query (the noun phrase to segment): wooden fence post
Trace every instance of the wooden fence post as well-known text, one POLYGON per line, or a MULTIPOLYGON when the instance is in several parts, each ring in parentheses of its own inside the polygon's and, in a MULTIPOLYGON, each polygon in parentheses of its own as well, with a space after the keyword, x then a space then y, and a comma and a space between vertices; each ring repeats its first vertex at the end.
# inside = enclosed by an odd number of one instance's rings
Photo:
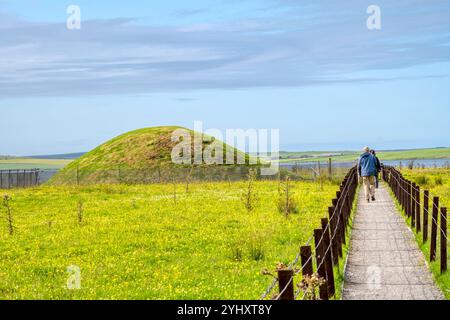
POLYGON ((428 239, 428 221, 429 201, 429 191, 425 189, 424 194, 423 214, 423 243, 426 243, 428 239))
MULTIPOLYGON (((336 201, 337 213, 337 217, 338 215, 337 221, 339 221, 338 225, 338 229, 337 231, 340 238, 340 243, 343 245, 347 244, 346 243, 345 235, 346 237, 345 219, 344 212, 345 208, 345 204, 343 200, 342 192, 340 191, 336 192, 336 194, 337 199, 336 201)), ((341 185, 341 189, 343 188, 341 185)))
POLYGON ((328 300, 328 287, 326 279, 326 261, 324 255, 324 249, 322 236, 323 234, 322 229, 315 229, 314 234, 316 250, 315 249, 316 257, 316 262, 318 267, 317 270, 319 277, 323 279, 324 283, 319 287, 319 294, 321 300, 328 300))
POLYGON ((335 292, 335 285, 333 269, 332 250, 332 245, 330 239, 330 227, 328 219, 324 218, 321 222, 323 232, 323 236, 324 256, 326 266, 327 284, 328 293, 329 297, 334 296, 335 292))
POLYGON ((347 213, 346 211, 346 228, 348 227, 348 223, 349 223, 352 210, 352 203, 351 199, 352 187, 351 185, 348 186, 350 194, 348 192, 345 198, 346 202, 347 213))
POLYGON ((338 240, 336 241, 338 248, 338 254, 341 259, 343 257, 342 248, 342 240, 340 228, 339 213, 338 200, 333 198, 332 202, 333 206, 333 213, 335 224, 335 230, 334 228, 331 236, 338 240))
POLYGON ((79 168, 77 165, 76 170, 76 181, 78 187, 80 181, 79 180, 79 168))
POLYGON ((447 208, 442 206, 441 211, 441 236, 440 247, 441 269, 441 274, 445 273, 447 270, 447 208))
POLYGON ((408 197, 408 184, 406 179, 402 178, 403 179, 404 195, 404 205, 405 211, 407 215, 408 216, 409 216, 408 197))
POLYGON ((436 252, 437 232, 438 213, 439 207, 439 197, 434 197, 433 200, 432 218, 431 225, 431 232, 430 253, 430 261, 435 261, 436 257, 436 252))
POLYGON ((405 202, 406 214, 408 218, 410 215, 410 202, 409 193, 410 189, 409 182, 408 180, 405 180, 405 202))
POLYGON ((400 204, 402 205, 402 209, 405 210, 405 190, 402 189, 405 187, 405 182, 402 177, 397 177, 398 179, 398 186, 399 192, 400 204))
MULTIPOLYGON (((302 274, 303 278, 310 277, 313 275, 313 268, 312 253, 311 246, 302 246, 300 249, 301 260, 302 270, 302 274)), ((314 294, 314 298, 313 298, 315 301, 315 291, 314 294)))
POLYGON ((416 203, 416 228, 417 232, 420 232, 421 230, 421 199, 420 190, 420 186, 417 186, 416 189, 416 197, 415 197, 417 202, 416 203))
POLYGON ((278 276, 279 290, 280 294, 279 296, 279 300, 294 300, 294 285, 293 281, 294 271, 291 269, 280 269, 276 272, 278 272, 278 276))
POLYGON ((404 179, 402 177, 400 182, 401 184, 402 196, 401 194, 402 200, 401 199, 402 204, 402 207, 405 212, 406 212, 407 208, 406 207, 406 184, 404 179))
POLYGON ((300 249, 301 259, 302 269, 302 273, 303 277, 310 276, 312 276, 313 272, 313 268, 312 253, 311 246, 302 246, 300 249))
POLYGON ((416 184, 412 182, 411 187, 411 226, 413 228, 417 227, 416 226, 415 219, 416 221, 416 184))
POLYGON ((408 200, 409 212, 409 216, 412 220, 413 205, 412 204, 412 182, 410 181, 408 181, 408 200))
POLYGON ((333 265, 338 265, 339 263, 338 240, 337 237, 333 237, 333 234, 336 229, 336 220, 333 216, 334 211, 334 207, 329 207, 328 210, 330 226, 330 230, 331 238, 332 249, 333 265))

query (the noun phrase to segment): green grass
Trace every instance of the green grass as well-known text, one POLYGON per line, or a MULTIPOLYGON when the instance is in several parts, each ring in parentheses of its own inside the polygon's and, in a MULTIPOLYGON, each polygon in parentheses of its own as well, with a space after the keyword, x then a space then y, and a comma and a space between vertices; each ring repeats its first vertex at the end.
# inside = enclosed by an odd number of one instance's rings
POLYGON ((180 127, 169 126, 167 127, 155 127, 136 130, 120 135, 101 145, 71 163, 66 169, 69 170, 77 167, 81 169, 87 168, 94 170, 115 169, 120 166, 124 168, 145 168, 158 163, 170 163, 172 147, 177 144, 171 141, 171 133, 178 129, 183 129, 180 127))
POLYGON ((0 170, 34 169, 38 168, 39 169, 59 169, 64 167, 69 164, 73 160, 51 159, 43 159, 21 158, 12 158, 7 160, 0 160, 0 170))
MULTIPOLYGON (((422 190, 429 190, 431 197, 436 196, 440 196, 440 205, 449 208, 450 206, 450 170, 442 169, 405 169, 401 171, 405 177, 415 182, 420 183, 422 190), (436 184, 436 178, 437 178, 442 180, 442 184, 436 184)), ((436 261, 429 263, 430 251, 430 239, 425 244, 423 241, 423 234, 414 231, 417 243, 424 254, 427 261, 433 274, 434 279, 445 295, 446 299, 450 299, 450 270, 443 274, 440 271, 440 235, 438 231, 437 248, 436 252, 437 256, 436 261)), ((404 214, 403 215, 409 227, 411 224, 411 219, 404 214)), ((430 220, 428 235, 431 236, 431 222, 430 220)), ((423 212, 421 212, 421 219, 423 219, 423 212)), ((448 226, 450 226, 450 219, 448 219, 448 226)), ((401 207, 397 204, 400 211, 401 211, 401 207)), ((430 201, 430 212, 432 207, 430 201)), ((423 203, 423 198, 421 198, 421 202, 423 203)), ((431 220, 431 215, 429 219, 431 220)))
POLYGON ((382 151, 377 154, 381 159, 388 160, 405 160, 428 159, 450 159, 450 148, 435 148, 431 149, 416 149, 410 150, 388 151, 382 151))
POLYGON ((426 189, 430 191, 431 196, 439 196, 441 206, 444 206, 450 209, 450 170, 446 169, 436 169, 431 168, 427 169, 415 169, 411 170, 407 169, 403 169, 402 172, 405 177, 419 184, 424 191, 426 189))
MULTIPOLYGON (((357 160, 361 152, 349 151, 333 151, 328 152, 280 152, 281 159, 280 162, 300 162, 298 163, 315 161, 326 162, 330 158, 329 154, 343 154, 341 155, 330 156, 334 162, 352 162, 357 160)), ((397 150, 393 151, 381 151, 377 152, 377 156, 383 161, 394 160, 408 160, 431 159, 450 159, 450 148, 434 148, 430 149, 397 150)))
MULTIPOLYGON (((256 182, 255 187, 259 200, 254 212, 247 212, 240 198, 245 186, 244 182, 231 183, 204 183, 191 185, 187 194, 184 185, 170 185, 127 186, 123 185, 71 187, 46 187, 10 191, 12 212, 16 232, 10 237, 5 219, 0 220, 0 299, 258 299, 272 279, 259 273, 264 269, 274 270, 278 262, 289 263, 320 223, 337 189, 336 185, 325 183, 322 190, 317 183, 293 182, 294 197, 299 205, 299 213, 286 218, 277 210, 278 182, 256 182), (81 269, 81 290, 67 290, 66 285, 68 277, 67 268, 73 264, 81 269), (83 202, 82 225, 77 224, 78 201, 83 202)), ((5 209, 0 207, 0 214, 4 217, 5 209)))

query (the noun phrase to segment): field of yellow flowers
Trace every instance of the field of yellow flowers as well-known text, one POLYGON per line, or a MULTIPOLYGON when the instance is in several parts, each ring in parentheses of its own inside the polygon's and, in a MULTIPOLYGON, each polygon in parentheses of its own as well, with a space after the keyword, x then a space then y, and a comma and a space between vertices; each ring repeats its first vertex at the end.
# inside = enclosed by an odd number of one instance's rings
POLYGON ((246 182, 192 184, 187 191, 185 186, 168 184, 141 186, 111 185, 105 186, 57 187, 44 186, 32 189, 2 192, 3 204, 0 211, 0 299, 257 299, 273 279, 260 274, 262 269, 274 269, 278 262, 288 263, 295 257, 300 245, 306 242, 325 214, 338 186, 328 183, 321 185, 311 182, 292 182, 293 197, 297 201, 298 211, 286 217, 278 210, 279 182, 257 181, 254 186, 254 208, 249 212, 241 198, 246 186, 246 182), (8 197, 5 204, 5 192, 8 197))

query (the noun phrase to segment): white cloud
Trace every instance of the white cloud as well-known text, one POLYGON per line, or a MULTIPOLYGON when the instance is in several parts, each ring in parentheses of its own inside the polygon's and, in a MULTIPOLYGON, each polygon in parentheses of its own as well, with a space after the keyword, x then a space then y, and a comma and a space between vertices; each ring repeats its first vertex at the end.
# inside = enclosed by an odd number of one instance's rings
POLYGON ((132 19, 84 21, 82 30, 69 31, 63 23, 33 23, 0 14, 0 97, 89 95, 95 94, 145 93, 158 91, 218 88, 239 88, 265 86, 301 86, 350 81, 378 81, 383 79, 370 77, 348 80, 351 73, 378 70, 392 70, 414 66, 450 61, 450 6, 448 2, 432 0, 434 7, 423 7, 423 0, 407 6, 407 1, 388 2, 379 0, 383 16, 383 30, 376 32, 368 31, 365 25, 367 9, 355 0, 339 6, 334 2, 324 1, 320 3, 308 2, 299 8, 296 1, 279 1, 277 6, 284 9, 269 17, 229 22, 187 25, 172 27, 157 27, 140 25, 132 19))

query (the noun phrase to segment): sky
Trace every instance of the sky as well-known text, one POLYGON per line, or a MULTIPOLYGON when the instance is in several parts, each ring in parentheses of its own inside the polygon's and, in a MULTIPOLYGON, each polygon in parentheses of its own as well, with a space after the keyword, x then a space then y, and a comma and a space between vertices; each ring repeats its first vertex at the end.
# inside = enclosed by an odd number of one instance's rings
POLYGON ((203 121, 205 129, 280 129, 281 150, 353 150, 368 145, 376 149, 389 149, 450 146, 450 2, 446 0, 404 0, 390 1, 278 0, 108 1, 0 0, 0 154, 19 155, 54 154, 87 151, 122 133, 143 127, 177 125, 193 128, 194 121, 203 121), (381 30, 368 30, 366 23, 368 6, 375 4, 381 9, 381 30), (81 11, 81 30, 71 30, 66 26, 68 5, 78 5, 81 11))

